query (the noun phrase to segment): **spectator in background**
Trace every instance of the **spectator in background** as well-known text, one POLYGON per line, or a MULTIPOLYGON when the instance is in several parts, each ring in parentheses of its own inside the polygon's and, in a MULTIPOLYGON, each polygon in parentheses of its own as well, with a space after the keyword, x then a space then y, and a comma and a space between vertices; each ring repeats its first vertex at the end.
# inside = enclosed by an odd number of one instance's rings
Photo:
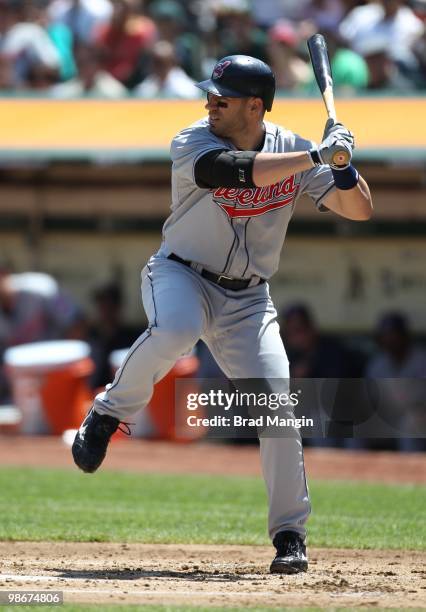
POLYGON ((103 53, 103 68, 128 88, 132 88, 138 81, 136 75, 140 58, 144 51, 150 47, 156 36, 156 29, 152 20, 141 14, 141 0, 114 0, 113 7, 113 13, 109 24, 100 27, 95 34, 95 43, 103 53))
MULTIPOLYGON (((352 95, 357 92, 367 89, 369 85, 370 74, 367 61, 358 53, 342 45, 335 48, 332 55, 331 64, 334 87, 341 94, 352 95)), ((331 35, 327 37, 328 43, 331 39, 331 35)), ((330 49, 331 43, 328 44, 330 49)))
POLYGON ((268 62, 267 43, 267 35, 263 30, 255 26, 252 16, 250 4, 248 0, 221 0, 215 3, 215 11, 217 19, 218 35, 218 57, 222 57, 227 55, 242 54, 258 58, 265 62, 268 62))
POLYGON ((59 79, 59 75, 61 67, 60 57, 57 49, 44 28, 40 25, 29 20, 29 6, 26 0, 0 0, 1 17, 0 24, 1 33, 0 46, 0 54, 6 62, 10 63, 11 77, 10 86, 17 89, 34 88, 46 88, 59 79))
POLYGON ((115 350, 129 348, 140 334, 140 330, 132 328, 124 323, 122 319, 122 293, 120 288, 115 282, 109 282, 98 287, 93 294, 93 300, 95 307, 95 314, 93 322, 88 331, 88 341, 91 347, 91 355, 95 365, 95 369, 91 379, 91 384, 94 389, 105 386, 111 379, 111 367, 109 361, 111 353, 115 350))
POLYGON ((35 0, 29 5, 28 12, 28 20, 39 25, 45 29, 54 45, 58 54, 60 63, 59 72, 59 76, 62 81, 66 81, 76 75, 76 67, 73 50, 74 43, 72 30, 66 24, 59 22, 50 22, 48 14, 48 10, 49 0, 35 0))
POLYGON ((406 77, 402 74, 393 58, 389 48, 387 38, 378 36, 372 35, 369 37, 364 37, 362 42, 358 43, 358 48, 365 61, 368 68, 368 89, 373 90, 383 90, 388 89, 394 91, 406 92, 415 89, 415 82, 406 77))
MULTIPOLYGON (((355 378, 360 376, 364 366, 363 359, 361 355, 347 349, 337 340, 325 336, 320 333, 310 312, 304 304, 292 304, 281 314, 280 323, 281 332, 289 361, 290 367, 290 377, 295 378, 328 378, 332 379, 355 378)), ((324 438, 309 438, 303 442, 313 446, 331 446, 342 447, 343 441, 342 437, 337 438, 326 429, 324 438)), ((340 408, 334 411, 334 418, 338 418, 340 408)))
POLYGON ((300 37, 296 28, 290 21, 282 19, 275 24, 268 32, 268 51, 269 57, 268 62, 271 66, 275 74, 277 89, 283 89, 289 91, 296 91, 301 89, 308 81, 311 77, 311 71, 309 65, 305 60, 301 58, 298 52, 298 46, 301 41, 300 37))
MULTIPOLYGON (((376 330, 376 339, 379 350, 368 361, 365 374, 367 378, 386 379, 380 386, 383 400, 382 404, 387 410, 389 423, 396 427, 400 425, 402 432, 414 432, 418 433, 426 431, 426 408, 423 384, 416 384, 415 379, 426 379, 426 351, 415 344, 406 317, 398 312, 389 312, 384 314, 378 323, 376 330)), ((426 450, 426 440, 421 438, 400 437, 396 441, 396 446, 399 450, 410 451, 417 451, 426 450)))
POLYGON ((93 42, 94 32, 96 28, 109 22, 112 14, 112 2, 109 0, 53 0, 48 10, 49 18, 52 23, 62 23, 69 27, 76 43, 83 43, 87 44, 93 42))
POLYGON ((9 390, 6 378, 2 369, 3 354, 6 349, 12 346, 39 341, 75 337, 74 331, 79 328, 80 312, 73 300, 64 292, 60 289, 57 283, 50 275, 39 273, 12 274, 10 266, 3 262, 0 266, 0 400, 6 400, 9 390))
POLYGON ((424 30, 423 23, 405 3, 404 0, 382 0, 354 8, 345 18, 340 25, 339 31, 341 35, 355 51, 365 56, 365 50, 366 40, 369 44, 376 39, 384 42, 390 57, 399 68, 402 74, 410 77, 418 71, 418 62, 414 52, 415 43, 422 37, 424 30))
POLYGON ((59 99, 70 99, 84 97, 96 97, 108 99, 119 99, 127 96, 127 90, 125 86, 116 79, 109 73, 102 69, 102 53, 97 47, 88 45, 81 44, 76 47, 75 55, 78 72, 78 76, 66 82, 55 85, 50 89, 49 94, 51 97, 59 99))
POLYGON ((187 21, 186 14, 182 6, 174 0, 156 0, 150 4, 150 14, 155 23, 158 33, 158 40, 163 40, 167 41, 173 45, 177 65, 181 66, 185 73, 193 79, 198 81, 204 77, 201 68, 204 53, 204 49, 199 36, 187 30, 187 21))
POLYGON ((322 336, 319 332, 312 316, 305 304, 295 304, 288 307, 281 315, 280 322, 281 332, 289 360, 291 376, 297 378, 335 378, 356 377, 360 375, 362 368, 359 356, 350 352, 336 340, 322 336))
POLYGON ((151 63, 151 69, 146 78, 135 89, 133 93, 137 97, 149 99, 158 97, 161 98, 173 98, 194 99, 200 97, 200 90, 196 88, 195 83, 184 71, 181 67, 177 66, 172 44, 167 41, 158 41, 154 46, 150 55, 151 63))
POLYGON ((415 345, 405 317, 400 312, 390 312, 383 315, 376 328, 376 339, 379 351, 367 363, 366 376, 370 378, 426 378, 426 351, 415 345))

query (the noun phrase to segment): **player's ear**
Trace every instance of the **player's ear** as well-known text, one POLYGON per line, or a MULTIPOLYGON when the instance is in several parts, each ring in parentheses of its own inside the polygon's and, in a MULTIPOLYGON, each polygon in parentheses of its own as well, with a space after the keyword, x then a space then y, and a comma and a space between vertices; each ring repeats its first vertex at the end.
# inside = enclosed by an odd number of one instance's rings
POLYGON ((260 98, 252 97, 251 99, 250 97, 249 108, 251 112, 253 112, 257 113, 262 111, 263 106, 263 102, 260 98))

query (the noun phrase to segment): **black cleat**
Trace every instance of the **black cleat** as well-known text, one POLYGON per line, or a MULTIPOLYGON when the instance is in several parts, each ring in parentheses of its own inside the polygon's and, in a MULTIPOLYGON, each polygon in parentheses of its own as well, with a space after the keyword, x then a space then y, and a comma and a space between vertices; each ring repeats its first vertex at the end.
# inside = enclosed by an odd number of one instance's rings
POLYGON ((72 448, 72 452, 75 464, 83 471, 89 473, 95 472, 104 459, 110 439, 120 425, 120 421, 114 417, 107 415, 101 415, 95 412, 93 407, 84 420, 75 437, 72 448))
POLYGON ((306 547, 301 537, 296 532, 290 531, 283 531, 276 534, 273 543, 277 551, 277 553, 270 567, 270 573, 291 574, 295 574, 301 572, 306 572, 308 568, 308 562, 306 554, 306 547))

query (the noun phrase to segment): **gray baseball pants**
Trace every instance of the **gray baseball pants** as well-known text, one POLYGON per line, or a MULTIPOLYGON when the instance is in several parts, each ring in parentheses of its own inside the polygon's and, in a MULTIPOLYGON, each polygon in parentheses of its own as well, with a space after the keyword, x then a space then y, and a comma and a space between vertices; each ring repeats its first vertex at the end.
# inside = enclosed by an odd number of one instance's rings
MULTIPOLYGON (((189 267, 155 254, 142 271, 142 299, 149 323, 148 329, 138 338, 129 351, 113 382, 96 397, 94 407, 99 414, 107 414, 124 421, 146 406, 151 397, 154 384, 165 376, 181 355, 190 351, 200 338, 205 342, 224 374, 230 379, 280 379, 279 385, 290 376, 288 361, 280 335, 274 306, 266 283, 237 292, 226 290, 206 280, 189 267)), ((267 488, 269 504, 269 533, 272 540, 278 531, 291 530, 305 537, 305 523, 311 510, 305 476, 302 444, 298 430, 287 429, 286 437, 260 437, 260 450, 263 474, 267 488)))

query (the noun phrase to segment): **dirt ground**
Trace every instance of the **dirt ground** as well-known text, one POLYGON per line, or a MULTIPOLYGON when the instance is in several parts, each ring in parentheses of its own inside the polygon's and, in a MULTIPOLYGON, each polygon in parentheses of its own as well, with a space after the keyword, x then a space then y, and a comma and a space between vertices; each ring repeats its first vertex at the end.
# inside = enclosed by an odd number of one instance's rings
POLYGON ((2 562, 0 585, 3 590, 63 590, 65 602, 120 603, 138 603, 245 606, 320 606, 325 608, 336 607, 373 606, 402 608, 421 607, 426 601, 426 558, 424 554, 381 551, 356 551, 325 549, 310 550, 310 571, 305 574, 284 577, 268 574, 268 567, 271 560, 271 549, 266 547, 206 546, 77 543, 0 543, 0 555, 2 562))
MULTIPOLYGON (((307 574, 281 577, 267 573, 273 552, 271 547, 233 546, 170 545, 28 542, 0 542, 0 590, 63 590, 65 602, 105 603, 174 604, 238 606, 283 606, 358 607, 422 608, 426 601, 426 553, 409 551, 373 551, 322 549, 309 549, 310 568, 307 574)), ((228 445, 201 443, 192 445, 117 439, 111 447, 103 469, 155 472, 257 475, 260 471, 258 449, 250 446, 232 447, 228 445)), ((407 454, 351 452, 328 449, 307 449, 305 454, 308 477, 313 478, 426 483, 426 456, 419 454, 407 454)), ((0 438, 0 465, 49 466, 74 468, 68 447, 61 439, 49 437, 36 438, 5 436, 0 438)))

